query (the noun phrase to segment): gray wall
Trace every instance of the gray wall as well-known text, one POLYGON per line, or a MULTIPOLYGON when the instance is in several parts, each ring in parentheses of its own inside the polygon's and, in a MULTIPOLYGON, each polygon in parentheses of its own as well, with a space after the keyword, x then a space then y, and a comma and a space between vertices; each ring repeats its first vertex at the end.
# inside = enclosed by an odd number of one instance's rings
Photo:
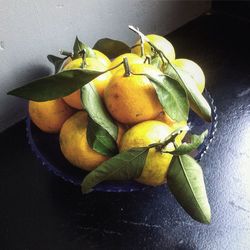
POLYGON ((15 123, 26 115, 26 102, 18 98, 6 95, 6 92, 31 80, 51 73, 52 68, 46 57, 47 54, 57 54, 58 49, 63 48, 70 51, 76 34, 82 40, 92 46, 96 40, 103 37, 109 37, 126 41, 132 45, 136 38, 133 32, 129 31, 127 27, 130 24, 137 26, 145 33, 155 33, 164 35, 203 13, 210 8, 210 1, 176 1, 154 0, 53 0, 0 0, 0 116, 0 131, 15 123))

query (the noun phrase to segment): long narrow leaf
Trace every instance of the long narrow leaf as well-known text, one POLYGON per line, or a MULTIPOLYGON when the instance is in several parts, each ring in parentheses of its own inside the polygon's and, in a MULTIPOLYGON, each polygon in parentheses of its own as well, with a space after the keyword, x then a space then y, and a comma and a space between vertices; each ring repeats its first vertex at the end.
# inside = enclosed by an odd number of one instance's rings
POLYGON ((199 116, 207 121, 211 121, 211 108, 204 97, 203 96, 199 91, 194 82, 193 78, 192 78, 184 71, 178 68, 174 68, 174 66, 173 65, 169 63, 167 68, 163 72, 168 75, 170 77, 178 81, 185 89, 187 93, 191 106, 191 107, 199 116))
POLYGON ((137 178, 141 175, 143 168, 145 164, 146 158, 149 150, 148 147, 143 147, 141 148, 133 148, 127 151, 125 151, 104 162, 99 166, 88 174, 84 179, 81 185, 81 189, 83 193, 87 193, 91 191, 92 188, 103 181, 110 180, 118 180, 120 181, 125 180, 129 180, 137 178))
POLYGON ((190 216, 194 219, 202 223, 208 224, 211 220, 211 212, 207 197, 203 176, 202 170, 198 163, 191 157, 187 155, 182 155, 180 156, 175 156, 173 159, 167 174, 167 182, 170 189, 179 203, 190 216))
POLYGON ((173 79, 166 76, 157 77, 157 78, 150 75, 146 75, 148 78, 153 84, 156 90, 157 95, 159 100, 162 105, 164 110, 173 120, 180 121, 187 120, 188 118, 189 109, 189 105, 185 90, 180 85, 177 81, 173 79))
POLYGON ((91 83, 82 87, 81 92, 81 99, 84 104, 84 108, 85 108, 89 115, 93 120, 107 131, 113 138, 115 140, 117 139, 118 129, 117 125, 114 122, 112 118, 107 111, 95 87, 93 83, 91 83))
POLYGON ((24 86, 15 89, 7 93, 8 95, 12 95, 24 98, 25 99, 41 102, 55 99, 66 96, 80 88, 84 85, 88 83, 103 73, 103 72, 89 70, 83 69, 76 69, 72 70, 68 70, 57 73, 57 74, 41 78, 42 79, 35 80, 24 86))

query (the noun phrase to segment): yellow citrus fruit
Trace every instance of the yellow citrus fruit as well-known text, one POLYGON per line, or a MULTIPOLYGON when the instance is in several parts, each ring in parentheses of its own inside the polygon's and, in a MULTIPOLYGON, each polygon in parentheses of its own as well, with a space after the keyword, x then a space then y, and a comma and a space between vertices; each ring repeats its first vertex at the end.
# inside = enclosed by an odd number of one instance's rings
MULTIPOLYGON (((103 97, 104 91, 104 90, 108 84, 111 77, 111 72, 107 72, 99 76, 92 81, 94 84, 100 96, 103 97)), ((64 101, 70 106, 77 109, 82 109, 82 106, 80 98, 80 90, 78 90, 74 92, 67 96, 63 97, 64 101)), ((104 71, 108 68, 99 61, 95 58, 86 58, 86 65, 83 67, 90 70, 103 71, 104 71)), ((81 67, 82 62, 82 58, 78 58, 70 62, 65 66, 64 70, 76 69, 81 67)))
POLYGON ((55 133, 59 132, 63 124, 74 112, 74 110, 67 105, 62 99, 58 99, 54 100, 42 102, 29 101, 29 114, 31 119, 37 127, 39 127, 42 131, 50 133, 55 133))
MULTIPOLYGON (((173 45, 165 38, 161 36, 153 34, 146 35, 146 36, 150 41, 153 45, 154 45, 160 50, 161 50, 171 63, 175 58, 175 51, 173 45)), ((145 56, 153 56, 154 54, 152 49, 149 43, 145 42, 144 45, 144 52, 145 56)), ((141 48, 140 46, 141 40, 138 40, 135 45, 132 49, 131 52, 141 56, 141 48)))
MULTIPOLYGON (((125 57, 128 59, 128 63, 131 67, 132 64, 143 64, 144 60, 144 59, 139 56, 132 53, 127 53, 123 54, 115 58, 111 63, 109 67, 109 68, 113 68, 114 67, 120 63, 122 62, 125 57)), ((121 69, 125 68, 123 67, 125 66, 121 65, 120 66, 112 70, 111 71, 112 74, 114 74, 121 69)))
MULTIPOLYGON (((104 161, 109 158, 93 150, 88 144, 86 136, 88 116, 86 112, 82 111, 78 111, 66 121, 63 125, 61 129, 60 136, 60 144, 61 150, 66 159, 73 165, 84 170, 90 171, 94 169, 104 161)), ((117 143, 121 138, 124 132, 123 127, 119 126, 117 143)))
MULTIPOLYGON (((95 60, 96 59, 104 65, 104 66, 109 67, 109 66, 111 62, 109 58, 104 54, 101 52, 97 50, 93 49, 94 52, 96 56, 95 60)), ((73 58, 69 57, 65 60, 64 65, 64 67, 70 62, 73 60, 71 59, 73 58)))
POLYGON ((133 73, 129 77, 124 76, 124 69, 119 70, 111 79, 109 84, 105 90, 104 99, 106 106, 108 110, 115 119, 120 122, 126 124, 134 124, 143 121, 156 118, 158 114, 162 111, 162 107, 159 101, 154 87, 147 77, 142 75, 133 75, 136 74, 147 74, 155 76, 163 73, 155 67, 151 65, 145 64, 133 64, 130 68, 133 73))
POLYGON ((201 93, 202 93, 205 87, 205 76, 201 68, 198 64, 193 61, 186 59, 184 59, 180 58, 182 59, 177 59, 172 62, 173 66, 175 66, 181 77, 182 73, 186 73, 190 75, 194 80, 200 92, 201 93))
MULTIPOLYGON (((123 136, 120 146, 120 151, 124 151, 134 147, 144 147, 150 145, 148 144, 163 142, 165 138, 169 136, 174 129, 166 124, 162 122, 154 120, 150 120, 138 124, 129 129, 123 136)), ((172 155, 168 153, 157 152, 155 148, 151 148, 148 153, 144 167, 140 177, 136 180, 141 183, 154 186, 160 185, 166 182, 166 174, 169 166, 172 159, 172 155)), ((173 145, 170 145, 163 149, 169 151, 174 149, 173 145)), ((176 142, 177 144, 181 143, 181 138, 177 135, 176 142)))
POLYGON ((97 50, 93 49, 93 50, 95 53, 98 61, 99 61, 104 65, 107 67, 109 67, 111 63, 110 59, 104 54, 101 52, 97 50))

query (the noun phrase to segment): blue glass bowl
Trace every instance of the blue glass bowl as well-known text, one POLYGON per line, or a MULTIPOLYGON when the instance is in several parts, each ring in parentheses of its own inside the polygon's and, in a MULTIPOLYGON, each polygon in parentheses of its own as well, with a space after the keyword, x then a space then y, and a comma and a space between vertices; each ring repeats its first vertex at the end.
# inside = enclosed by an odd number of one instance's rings
MULTIPOLYGON (((28 142, 31 146, 32 150, 36 156, 47 169, 56 175, 69 182, 75 185, 79 186, 87 172, 72 166, 64 157, 60 150, 59 139, 59 134, 49 134, 43 132, 32 123, 29 117, 26 120, 26 131, 28 142)), ((194 112, 190 111, 189 122, 190 132, 195 134, 199 134, 208 128, 209 133, 201 146, 195 151, 192 154, 195 159, 199 161, 206 152, 209 147, 209 145, 213 139, 216 131, 217 121, 217 117, 216 108, 213 100, 211 96, 207 90, 204 91, 204 96, 210 105, 212 109, 212 122, 208 123, 199 118, 194 112)), ((149 186, 139 183, 135 181, 107 181, 99 184, 94 188, 95 191, 114 192, 129 192, 143 190, 149 186)))

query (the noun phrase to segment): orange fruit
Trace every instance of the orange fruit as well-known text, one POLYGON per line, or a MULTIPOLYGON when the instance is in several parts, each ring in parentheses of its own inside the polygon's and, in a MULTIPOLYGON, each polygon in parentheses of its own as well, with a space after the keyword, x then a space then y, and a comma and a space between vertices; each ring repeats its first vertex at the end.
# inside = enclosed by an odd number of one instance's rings
MULTIPOLYGON (((87 130, 88 114, 83 111, 78 111, 66 121, 63 125, 61 129, 60 136, 60 144, 61 150, 66 159, 73 165, 84 170, 90 171, 94 169, 104 161, 108 159, 108 157, 101 154, 93 150, 88 144, 86 134, 87 130)), ((119 143, 124 132, 124 129, 120 126, 118 126, 118 137, 117 142, 119 143)))
POLYGON ((63 124, 74 112, 74 110, 69 107, 62 99, 58 99, 54 100, 42 102, 29 101, 29 113, 30 117, 34 124, 42 130, 42 131, 50 133, 55 133, 59 132, 63 124))
MULTIPOLYGON (((111 72, 107 72, 99 76, 92 81, 94 84, 100 96, 103 97, 104 91, 104 90, 109 83, 110 77, 111 79, 111 72)), ((81 103, 80 94, 80 90, 78 90, 74 92, 67 96, 63 97, 64 101, 70 106, 77 109, 81 110, 83 108, 81 103)), ((95 58, 86 58, 86 65, 83 67, 90 70, 103 71, 104 71, 108 68, 99 61, 95 58)), ((67 70, 80 68, 82 63, 82 58, 78 58, 70 62, 65 66, 63 70, 67 70)))
MULTIPOLYGON (((134 124, 143 121, 156 118, 162 110, 162 107, 159 101, 154 87, 147 77, 142 75, 136 75, 132 74, 129 76, 124 76, 124 69, 121 69, 112 77, 109 84, 105 90, 104 96, 104 100, 107 108, 111 115, 119 122, 126 124, 134 124)), ((145 73, 151 75, 158 75, 163 73, 155 67, 151 65, 145 64, 134 64, 130 67, 132 72, 137 74, 141 74, 145 73)))

